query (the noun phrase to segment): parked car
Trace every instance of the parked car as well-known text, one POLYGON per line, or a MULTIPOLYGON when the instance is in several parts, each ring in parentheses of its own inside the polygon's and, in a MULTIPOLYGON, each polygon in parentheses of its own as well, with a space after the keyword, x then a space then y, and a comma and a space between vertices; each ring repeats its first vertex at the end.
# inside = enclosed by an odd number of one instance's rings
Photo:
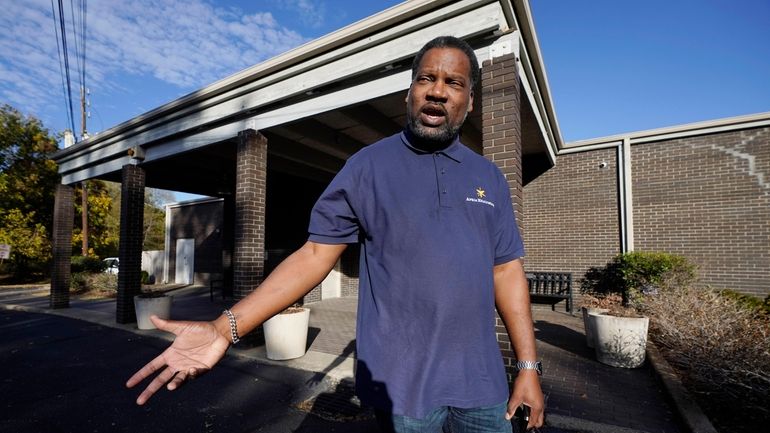
POLYGON ((105 264, 105 268, 104 272, 107 273, 114 274, 118 274, 119 270, 119 259, 116 257, 109 257, 102 260, 105 264))

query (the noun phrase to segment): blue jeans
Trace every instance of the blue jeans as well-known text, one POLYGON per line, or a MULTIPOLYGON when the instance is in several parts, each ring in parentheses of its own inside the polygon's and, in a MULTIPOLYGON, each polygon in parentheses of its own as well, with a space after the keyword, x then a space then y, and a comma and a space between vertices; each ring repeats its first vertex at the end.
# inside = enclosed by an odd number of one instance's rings
POLYGON ((424 418, 414 418, 380 411, 376 412, 378 423, 383 433, 512 433, 511 421, 505 419, 507 401, 494 406, 465 409, 445 406, 435 409, 424 418))

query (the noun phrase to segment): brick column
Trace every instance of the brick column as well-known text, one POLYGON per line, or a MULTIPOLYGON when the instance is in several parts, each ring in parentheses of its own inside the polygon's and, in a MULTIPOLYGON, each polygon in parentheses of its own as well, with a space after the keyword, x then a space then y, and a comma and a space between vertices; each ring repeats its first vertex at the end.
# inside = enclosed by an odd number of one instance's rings
POLYGON ((60 184, 56 186, 52 242, 53 262, 51 278, 50 307, 56 309, 69 307, 69 288, 71 272, 72 239, 74 210, 73 196, 74 192, 73 187, 60 184))
POLYGON ((143 240, 143 224, 145 173, 144 169, 138 166, 130 164, 122 167, 120 228, 118 289, 116 311, 116 322, 124 324, 136 322, 136 318, 133 297, 141 291, 141 256, 143 240))
MULTIPOLYGON (((503 173, 509 185, 513 207, 519 228, 522 229, 522 178, 521 159, 522 155, 520 107, 520 88, 515 55, 511 54, 483 61, 481 76, 482 98, 483 155, 495 163, 503 173)), ((496 320, 497 337, 510 383, 516 375, 514 369, 515 357, 507 333, 499 316, 496 320)))
POLYGON ((262 282, 264 273, 266 186, 267 162, 267 139, 255 130, 243 130, 238 135, 236 169, 235 214, 234 247, 233 256, 233 290, 234 300, 242 299, 262 282))

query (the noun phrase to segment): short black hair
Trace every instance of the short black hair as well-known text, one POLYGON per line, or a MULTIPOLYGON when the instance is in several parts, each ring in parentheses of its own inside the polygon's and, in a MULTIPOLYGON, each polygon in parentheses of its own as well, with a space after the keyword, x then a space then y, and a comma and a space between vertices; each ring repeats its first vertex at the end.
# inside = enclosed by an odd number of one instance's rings
POLYGON ((467 57, 470 63, 471 72, 471 90, 480 80, 480 73, 478 61, 474 51, 468 43, 461 39, 451 36, 439 36, 426 43, 418 52, 415 57, 412 64, 412 81, 415 77, 424 56, 427 51, 434 48, 455 48, 461 50, 467 57))

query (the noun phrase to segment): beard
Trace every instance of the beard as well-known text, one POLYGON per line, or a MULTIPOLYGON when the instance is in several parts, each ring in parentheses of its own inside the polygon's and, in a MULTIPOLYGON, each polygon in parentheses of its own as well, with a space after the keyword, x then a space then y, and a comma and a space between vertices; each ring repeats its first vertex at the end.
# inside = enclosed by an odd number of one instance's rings
POLYGON ((462 125, 467 117, 467 112, 460 122, 453 123, 446 119, 446 122, 437 127, 430 127, 422 124, 419 118, 420 112, 414 113, 410 104, 408 104, 407 127, 413 136, 432 147, 447 145, 453 141, 458 134, 462 125))

